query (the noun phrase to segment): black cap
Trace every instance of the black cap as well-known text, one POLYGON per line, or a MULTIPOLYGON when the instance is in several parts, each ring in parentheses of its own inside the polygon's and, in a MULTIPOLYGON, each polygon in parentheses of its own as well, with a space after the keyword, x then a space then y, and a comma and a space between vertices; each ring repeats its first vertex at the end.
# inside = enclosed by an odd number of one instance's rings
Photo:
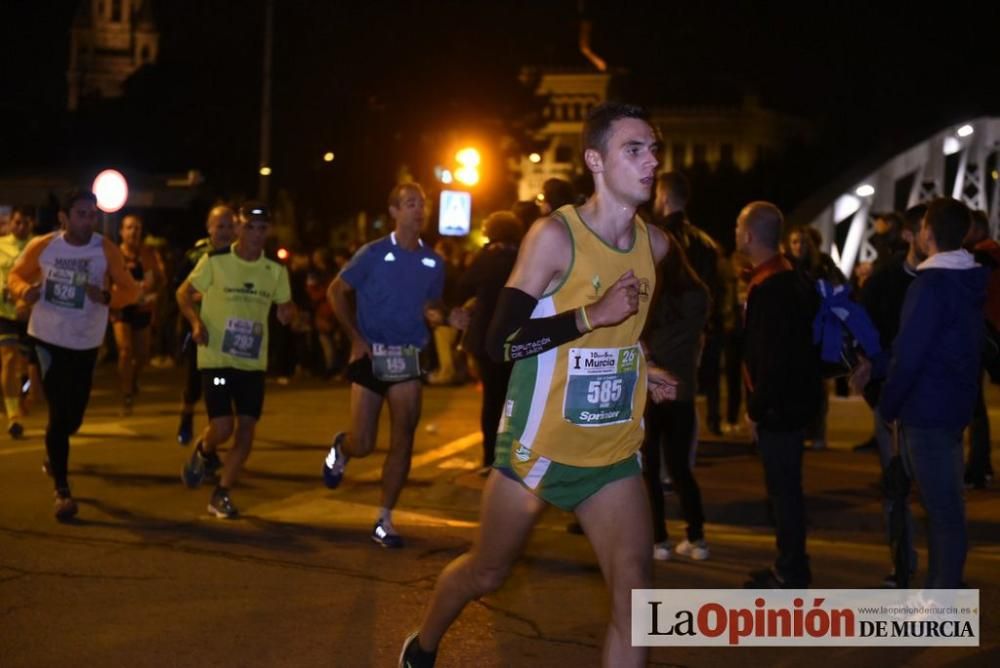
POLYGON ((240 218, 245 221, 261 220, 267 222, 271 221, 270 213, 266 205, 257 201, 247 201, 242 204, 239 210, 240 218))

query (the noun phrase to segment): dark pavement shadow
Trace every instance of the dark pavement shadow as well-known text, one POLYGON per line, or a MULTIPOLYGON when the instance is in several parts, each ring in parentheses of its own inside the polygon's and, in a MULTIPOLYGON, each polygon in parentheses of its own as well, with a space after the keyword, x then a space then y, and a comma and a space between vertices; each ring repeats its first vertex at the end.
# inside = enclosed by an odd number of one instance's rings
POLYGON ((90 464, 71 467, 70 477, 80 477, 97 478, 111 485, 133 487, 173 486, 183 488, 180 478, 180 466, 176 473, 169 474, 163 473, 148 473, 129 471, 119 471, 90 464))

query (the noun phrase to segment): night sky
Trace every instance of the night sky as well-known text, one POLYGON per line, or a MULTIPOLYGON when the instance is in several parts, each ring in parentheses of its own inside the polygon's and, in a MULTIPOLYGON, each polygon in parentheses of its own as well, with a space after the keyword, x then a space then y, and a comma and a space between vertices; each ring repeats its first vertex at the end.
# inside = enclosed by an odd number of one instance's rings
MULTIPOLYGON (((275 187, 290 190, 301 210, 332 219, 363 208, 377 209, 403 163, 420 179, 447 156, 443 147, 467 139, 490 146, 501 133, 517 133, 534 108, 516 79, 521 66, 586 66, 576 47, 580 14, 578 0, 489 2, 421 1, 348 3, 314 0, 276 0, 273 160, 275 187), (327 149, 338 154, 332 166, 319 160, 327 149)), ((894 146, 955 121, 1000 110, 1000 3, 948 4, 948 17, 915 10, 915 3, 806 3, 768 8, 759 2, 721 3, 622 2, 587 2, 583 12, 594 21, 593 48, 614 67, 628 68, 627 97, 649 104, 738 102, 745 92, 758 92, 764 105, 813 120, 819 130, 808 169, 790 169, 812 180, 784 193, 758 193, 794 201, 877 147, 894 146)), ((0 76, 0 171, 7 173, 47 167, 85 168, 112 160, 151 172, 201 168, 217 195, 252 194, 256 184, 263 0, 153 0, 160 37, 160 63, 133 76, 126 98, 73 116, 64 111, 69 28, 76 3, 70 0, 6 0, 0 4, 0 23, 6 27, 0 76)), ((509 185, 494 179, 483 184, 500 199, 509 185)))

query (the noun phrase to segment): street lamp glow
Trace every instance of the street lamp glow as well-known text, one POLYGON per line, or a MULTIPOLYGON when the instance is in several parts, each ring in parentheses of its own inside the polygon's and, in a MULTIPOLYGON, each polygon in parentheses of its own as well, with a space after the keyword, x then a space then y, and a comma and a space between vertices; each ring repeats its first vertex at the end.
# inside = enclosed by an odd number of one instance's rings
POLYGON ((538 152, 534 152, 529 155, 529 161, 536 164, 541 162, 541 156, 538 152))
POLYGON ((957 130, 957 135, 960 137, 966 137, 974 133, 974 128, 970 125, 966 124, 961 127, 957 130))
POLYGON ((259 171, 260 176, 270 176, 272 172, 271 168, 268 166, 262 166, 259 171))
POLYGON ((457 152, 455 158, 458 163, 464 167, 469 168, 474 168, 480 165, 481 159, 480 153, 475 148, 467 147, 457 152))
POLYGON ((477 184, 480 178, 478 170, 476 170, 474 166, 462 166, 454 172, 454 178, 465 185, 473 186, 477 184))
POLYGON ((128 196, 127 182, 121 173, 112 169, 107 169, 99 173, 92 186, 92 191, 97 199, 97 206, 103 213, 113 213, 119 211, 126 203, 128 196))
POLYGON ((336 155, 332 152, 326 152, 323 157, 323 160, 328 163, 334 161, 336 155))
POLYGON ((875 193, 875 188, 868 184, 863 184, 856 189, 855 193, 860 197, 869 197, 875 193))
POLYGON ((942 150, 945 155, 952 155, 959 152, 962 147, 958 139, 952 136, 948 136, 944 138, 942 150))

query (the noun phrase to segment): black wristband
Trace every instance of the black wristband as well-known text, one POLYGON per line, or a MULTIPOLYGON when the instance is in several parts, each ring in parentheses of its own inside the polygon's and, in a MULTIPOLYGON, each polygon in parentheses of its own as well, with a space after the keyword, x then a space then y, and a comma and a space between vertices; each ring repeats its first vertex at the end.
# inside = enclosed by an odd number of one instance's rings
POLYGON ((106 290, 102 290, 102 296, 104 301, 104 305, 110 305, 112 298, 112 293, 108 290, 104 289, 106 290))

